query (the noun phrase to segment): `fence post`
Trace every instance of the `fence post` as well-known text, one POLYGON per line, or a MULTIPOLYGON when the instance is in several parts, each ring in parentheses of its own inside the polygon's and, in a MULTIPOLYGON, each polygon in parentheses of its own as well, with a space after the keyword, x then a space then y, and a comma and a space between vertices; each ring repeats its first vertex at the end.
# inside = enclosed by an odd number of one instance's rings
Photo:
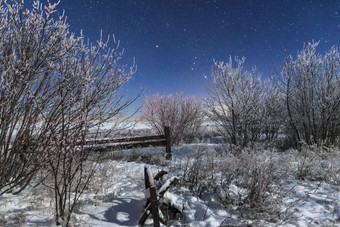
POLYGON ((154 227, 159 227, 160 225, 160 220, 158 206, 159 206, 157 196, 156 188, 154 184, 149 188, 150 190, 150 196, 151 208, 151 212, 152 214, 154 227))
POLYGON ((147 189, 151 186, 150 183, 148 172, 148 168, 146 165, 144 168, 144 174, 145 178, 144 176, 145 184, 145 189, 147 189))
POLYGON ((142 215, 139 220, 139 225, 143 225, 147 218, 150 213, 147 212, 150 210, 152 215, 154 225, 152 226, 157 227, 161 226, 160 225, 159 209, 159 205, 157 193, 153 175, 152 175, 151 171, 148 166, 144 167, 145 188, 145 192, 146 200, 145 209, 142 215))
POLYGON ((171 141, 170 132, 170 128, 169 126, 165 126, 164 128, 166 143, 166 158, 167 160, 171 160, 172 156, 171 151, 171 141))

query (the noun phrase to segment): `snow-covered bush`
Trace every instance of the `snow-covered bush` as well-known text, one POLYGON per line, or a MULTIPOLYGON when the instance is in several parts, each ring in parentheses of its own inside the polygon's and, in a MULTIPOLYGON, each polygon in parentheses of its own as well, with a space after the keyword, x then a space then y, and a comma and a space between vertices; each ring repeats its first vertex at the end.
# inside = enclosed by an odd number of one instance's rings
POLYGON ((173 144, 177 144, 181 141, 187 142, 191 142, 200 132, 201 128, 201 124, 204 116, 201 102, 193 97, 183 97, 182 93, 174 95, 176 96, 170 95, 166 96, 154 95, 146 97, 146 99, 141 111, 142 113, 141 119, 146 122, 155 130, 160 134, 164 134, 164 126, 170 126, 171 141, 173 144))
POLYGON ((204 151, 200 150, 192 157, 178 161, 175 167, 177 169, 176 173, 181 173, 178 187, 186 187, 196 195, 201 198, 205 195, 212 194, 214 202, 224 206, 228 209, 234 210, 233 213, 237 213, 243 218, 247 218, 255 220, 268 220, 273 221, 281 219, 284 212, 281 210, 282 200, 284 195, 283 186, 284 182, 289 179, 288 164, 277 155, 277 153, 270 151, 246 150, 236 153, 226 153, 220 154, 210 151, 204 151))
POLYGON ((48 3, 44 5, 38 1, 34 1, 32 10, 24 9, 23 1, 0 1, 0 84, 0 195, 7 192, 18 193, 27 185, 38 170, 44 170, 52 176, 53 181, 48 186, 55 190, 55 212, 57 225, 62 222, 67 226, 74 207, 92 175, 95 169, 84 169, 84 163, 88 157, 90 149, 84 147, 84 143, 90 129, 95 132, 101 125, 109 120, 119 117, 122 112, 133 100, 124 100, 124 94, 120 92, 120 88, 127 82, 134 72, 134 66, 127 70, 118 64, 122 54, 118 49, 118 42, 103 42, 102 38, 95 44, 86 43, 82 34, 78 37, 70 33, 65 17, 61 14, 56 13, 57 4, 48 3))
POLYGON ((1 214, 0 217, 0 225, 2 226, 6 226, 7 222, 7 219, 5 215, 1 214))
MULTIPOLYGON (((276 149, 285 150, 285 146, 288 145, 284 143, 288 138, 286 132, 287 132, 286 125, 286 114, 284 102, 284 98, 277 85, 277 83, 267 81, 267 91, 263 101, 264 101, 264 110, 262 113, 264 116, 264 120, 262 123, 264 128, 262 136, 262 140, 259 142, 266 142, 262 145, 269 144, 267 147, 276 149)), ((290 145, 287 146, 290 147, 290 145)))
POLYGON ((281 71, 281 89, 284 96, 284 101, 287 111, 288 125, 291 130, 290 132, 296 139, 296 143, 303 142, 309 145, 317 144, 320 145, 337 145, 340 132, 340 70, 340 57, 338 49, 334 47, 324 55, 317 54, 316 48, 320 42, 313 42, 307 44, 298 54, 296 60, 292 56, 288 56, 283 64, 281 71))
POLYGON ((260 76, 256 73, 255 68, 252 72, 244 69, 245 58, 240 59, 236 57, 236 66, 234 66, 231 56, 228 62, 215 62, 212 74, 213 83, 211 88, 208 89, 209 97, 206 102, 210 119, 214 122, 218 128, 219 132, 229 138, 231 143, 242 148, 253 142, 257 142, 267 138, 262 138, 266 135, 268 140, 277 134, 277 128, 280 124, 273 127, 278 121, 267 114, 277 113, 269 106, 274 104, 265 100, 269 98, 275 98, 275 96, 270 96, 270 92, 274 92, 275 89, 269 90, 268 81, 262 80, 260 76))
POLYGON ((300 180, 305 180, 325 182, 336 185, 340 185, 340 153, 338 149, 323 148, 316 146, 310 146, 306 144, 302 146, 302 147, 300 152, 296 152, 294 161, 296 164, 292 169, 295 173, 296 177, 300 180))
POLYGON ((321 169, 321 165, 320 167, 321 161, 320 156, 308 146, 303 146, 298 154, 296 154, 297 161, 296 170, 296 175, 299 180, 321 180, 325 179, 325 169, 321 169), (319 172, 322 171, 323 173, 319 172))
POLYGON ((56 83, 54 73, 60 61, 78 41, 75 37, 69 35, 62 18, 57 17, 55 21, 51 20, 55 5, 50 5, 44 13, 37 1, 32 11, 25 11, 19 1, 0 1, 0 32, 1 36, 0 43, 0 76, 1 80, 0 93, 0 136, 0 195, 9 191, 16 192, 15 187, 23 187, 27 184, 39 167, 37 159, 45 150, 40 142, 49 137, 51 125, 57 118, 49 117, 50 109, 54 104, 56 93, 54 87, 56 83))
POLYGON ((231 205, 232 204, 238 206, 238 211, 245 217, 247 216, 252 219, 261 219, 274 221, 278 219, 282 212, 281 210, 282 200, 284 194, 283 189, 283 184, 288 178, 288 173, 285 169, 285 163, 280 160, 276 153, 271 151, 244 150, 239 154, 235 155, 229 154, 226 161, 225 169, 221 168, 222 172, 221 180, 219 185, 215 191, 215 195, 222 204, 227 205, 231 205))
POLYGON ((175 168, 178 168, 178 172, 180 173, 180 180, 181 184, 187 187, 191 191, 198 197, 201 197, 204 193, 209 191, 211 181, 209 180, 214 180, 215 171, 220 171, 216 165, 218 160, 215 158, 216 153, 211 153, 209 156, 208 151, 204 151, 200 149, 193 154, 178 161, 179 162, 175 161, 176 165, 175 168))

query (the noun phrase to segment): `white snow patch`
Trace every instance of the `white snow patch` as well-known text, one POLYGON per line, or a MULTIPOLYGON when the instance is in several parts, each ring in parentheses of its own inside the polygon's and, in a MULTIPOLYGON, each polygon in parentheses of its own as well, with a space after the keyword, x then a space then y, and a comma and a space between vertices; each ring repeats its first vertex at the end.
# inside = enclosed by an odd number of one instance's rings
MULTIPOLYGON (((82 206, 75 213, 75 226, 138 226, 139 218, 144 209, 144 168, 145 164, 141 162, 109 161, 103 165, 111 165, 105 178, 101 179, 99 174, 95 180, 101 189, 95 192, 88 192, 82 196, 82 206)), ((266 223, 265 226, 340 226, 340 186, 317 182, 312 182, 293 180, 287 187, 294 187, 293 191, 284 200, 284 205, 288 205, 297 200, 296 204, 289 208, 293 211, 293 219, 286 223, 266 223)), ((7 225, 14 226, 26 225, 31 226, 51 226, 54 222, 54 201, 50 190, 40 186, 36 188, 29 187, 18 195, 6 194, 0 197, 0 217, 8 220, 7 225), (23 224, 18 222, 22 220, 23 224)), ((184 216, 183 220, 172 220, 173 226, 219 226, 227 218, 231 219, 235 225, 242 224, 237 217, 221 207, 212 205, 208 200, 203 200, 192 195, 188 190, 183 188, 182 193, 176 194, 168 190, 164 195, 164 201, 170 203, 180 211, 184 216)), ((179 159, 184 156, 188 156, 199 149, 210 149, 219 145, 213 144, 193 144, 173 147, 174 160, 179 159)), ((237 196, 241 189, 232 184, 228 187, 233 195, 237 196)), ((165 167, 155 165, 149 165, 154 175, 165 167)), ((140 152, 149 150, 149 148, 143 148, 140 152)), ((253 223, 249 221, 243 224, 253 223)), ((160 152, 165 149, 161 147, 160 152)))

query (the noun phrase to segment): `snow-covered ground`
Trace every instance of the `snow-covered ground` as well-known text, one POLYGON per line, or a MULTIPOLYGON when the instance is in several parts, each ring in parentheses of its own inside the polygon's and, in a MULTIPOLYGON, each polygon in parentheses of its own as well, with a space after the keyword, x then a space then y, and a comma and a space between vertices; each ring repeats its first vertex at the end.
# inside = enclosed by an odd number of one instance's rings
MULTIPOLYGON (((340 226, 340 190, 339 186, 317 181, 302 181, 294 179, 289 181, 285 187, 290 188, 291 192, 284 198, 283 205, 288 207, 289 217, 286 221, 272 223, 263 221, 257 222, 250 220, 245 220, 214 202, 209 194, 199 197, 186 188, 170 189, 164 196, 164 200, 168 201, 183 214, 176 216, 178 220, 171 220, 169 225, 178 226, 242 226, 249 224, 256 226, 340 226)), ((72 220, 73 226, 138 226, 138 220, 143 211, 144 199, 144 179, 143 172, 145 164, 142 157, 133 161, 128 161, 120 158, 129 155, 135 155, 136 157, 144 152, 163 152, 164 148, 146 148, 134 150, 128 150, 121 153, 119 159, 115 154, 109 159, 101 163, 96 176, 90 186, 94 190, 88 190, 83 196, 79 205, 76 209, 72 220)), ((34 188, 34 183, 18 195, 7 194, 0 197, 0 226, 54 226, 54 202, 51 190, 41 185, 34 188)), ((214 144, 193 144, 173 147, 173 163, 187 157, 198 148, 203 149, 215 149, 220 145, 214 144)), ((157 165, 149 165, 154 175, 161 170, 169 171, 169 177, 179 173, 174 170, 173 165, 163 160, 157 165)), ((148 219, 145 225, 152 225, 152 220, 148 219)))

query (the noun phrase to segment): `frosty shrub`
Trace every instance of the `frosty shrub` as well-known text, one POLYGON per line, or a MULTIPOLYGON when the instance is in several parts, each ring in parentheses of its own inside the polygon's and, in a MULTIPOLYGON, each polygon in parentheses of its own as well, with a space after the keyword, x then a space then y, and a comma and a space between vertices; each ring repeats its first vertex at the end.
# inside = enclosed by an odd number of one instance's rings
POLYGON ((27 223, 27 219, 26 214, 25 214, 22 212, 18 213, 15 214, 11 217, 15 225, 25 226, 27 223))
POLYGON ((199 133, 201 128, 201 124, 204 116, 201 102, 193 97, 184 98, 181 92, 180 94, 164 96, 156 95, 146 97, 145 103, 142 108, 142 114, 141 119, 146 122, 155 130, 160 134, 164 134, 164 126, 170 126, 171 141, 173 144, 177 144, 181 141, 189 142, 193 140, 199 133))
POLYGON ((336 185, 340 185, 340 154, 339 150, 335 149, 318 147, 319 146, 312 146, 305 144, 301 148, 301 152, 296 152, 295 157, 296 166, 293 167, 296 174, 296 177, 300 180, 304 180, 325 182, 336 185))
POLYGON ((61 14, 56 13, 57 4, 52 4, 48 2, 45 6, 38 1, 34 1, 32 10, 24 9, 22 1, 0 1, 0 54, 0 155, 0 195, 7 192, 18 193, 27 185, 38 170, 42 170, 51 176, 52 181, 45 184, 54 190, 56 223, 67 226, 74 207, 92 176, 95 169, 83 167, 91 150, 83 145, 90 129, 95 138, 101 124, 113 119, 119 118, 124 109, 130 105, 135 99, 125 100, 120 88, 127 82, 134 72, 134 66, 127 70, 118 64, 123 52, 118 51, 119 44, 114 38, 112 42, 100 40, 95 44, 86 43, 82 35, 77 37, 69 32, 65 17, 61 14))
POLYGON ((0 217, 0 225, 2 226, 6 226, 6 225, 8 221, 5 215, 3 214, 1 214, 0 217))
POLYGON ((77 44, 77 39, 69 35, 62 18, 52 23, 51 17, 54 9, 53 5, 46 10, 46 14, 39 14, 43 11, 37 3, 32 11, 25 11, 22 4, 16 2, 12 3, 0 1, 0 32, 1 36, 0 43, 0 75, 1 79, 0 94, 0 183, 0 195, 8 191, 18 192, 16 187, 23 188, 30 180, 39 167, 36 159, 47 149, 37 142, 47 140, 50 134, 50 129, 54 119, 49 118, 50 109, 54 104, 56 90, 52 87, 56 84, 54 72, 60 60, 77 44))
POLYGON ((219 132, 229 138, 231 143, 242 148, 253 142, 257 142, 263 139, 263 136, 268 136, 267 139, 272 138, 277 132, 277 127, 272 127, 277 123, 277 119, 267 115, 277 113, 272 107, 273 103, 269 102, 269 98, 275 99, 275 96, 269 96, 270 92, 276 92, 268 89, 268 82, 262 80, 260 76, 256 73, 255 68, 252 72, 244 69, 245 58, 235 60, 236 64, 234 67, 231 56, 228 62, 215 62, 212 77, 213 81, 212 86, 208 90, 209 97, 206 102, 208 109, 210 120, 214 122, 218 128, 219 132))
POLYGON ((324 168, 322 171, 321 166, 321 163, 320 156, 308 146, 306 145, 301 148, 301 152, 300 152, 295 156, 297 156, 296 175, 299 180, 323 180, 326 176, 325 177, 325 172, 324 168), (319 172, 321 171, 324 173, 319 172))
POLYGON ((232 204, 238 206, 238 212, 244 217, 249 217, 256 220, 276 221, 283 217, 281 208, 282 200, 284 195, 283 186, 288 176, 288 174, 285 169, 286 165, 288 164, 278 158, 275 152, 268 151, 245 150, 235 156, 231 155, 227 167, 223 170, 220 185, 222 185, 215 190, 218 198, 224 205, 232 204), (234 174, 236 179, 230 180, 229 171, 233 176, 234 174))
POLYGON ((208 192, 211 183, 213 183, 216 172, 220 171, 215 165, 217 164, 218 160, 213 152, 209 156, 207 151, 203 151, 200 147, 195 153, 187 157, 180 159, 182 160, 175 161, 175 168, 177 168, 178 173, 180 177, 180 185, 186 186, 190 191, 194 192, 197 197, 202 197, 203 193, 208 192))
POLYGON ((288 123, 292 133, 296 139, 296 143, 303 142, 309 145, 317 144, 320 145, 335 145, 340 134, 340 91, 339 87, 340 83, 340 58, 338 49, 334 46, 324 55, 317 54, 316 49, 319 43, 317 42, 307 43, 294 60, 291 55, 286 58, 281 70, 281 89, 284 95, 286 108, 289 121, 288 123))
POLYGON ((27 219, 26 215, 22 212, 18 211, 19 212, 14 212, 10 214, 1 214, 0 217, 0 225, 3 226, 27 226, 27 219))
POLYGON ((264 101, 264 111, 262 112, 264 117, 262 134, 260 137, 263 139, 259 142, 266 142, 261 144, 264 145, 269 144, 265 147, 272 148, 282 150, 286 150, 286 146, 290 147, 290 143, 288 146, 286 143, 287 138, 289 138, 286 133, 287 131, 287 120, 284 102, 284 97, 280 91, 280 90, 275 82, 267 82, 267 91, 263 101, 264 101))
POLYGON ((210 151, 209 152, 199 151, 192 157, 178 161, 175 167, 180 175, 179 187, 186 187, 201 198, 206 194, 213 194, 213 202, 217 203, 224 206, 232 212, 238 215, 242 218, 257 220, 278 221, 284 217, 283 211, 281 210, 282 200, 285 193, 282 186, 289 177, 289 173, 287 171, 289 164, 280 159, 275 152, 269 151, 243 150, 243 152, 218 154, 210 151))
MULTIPOLYGON (((257 216, 262 218, 271 219, 270 215, 277 215, 280 211, 280 189, 283 180, 287 177, 285 172, 281 172, 279 168, 278 163, 275 159, 275 153, 268 151, 262 151, 244 150, 236 159, 239 164, 238 168, 236 170, 240 176, 233 182, 236 187, 235 189, 239 191, 240 196, 238 201, 241 208, 241 212, 249 211, 257 216)), ((226 192, 233 190, 229 184, 229 190, 226 192)), ((228 174, 228 169, 226 169, 224 174, 228 174)), ((223 200, 223 197, 219 197, 223 200)))

